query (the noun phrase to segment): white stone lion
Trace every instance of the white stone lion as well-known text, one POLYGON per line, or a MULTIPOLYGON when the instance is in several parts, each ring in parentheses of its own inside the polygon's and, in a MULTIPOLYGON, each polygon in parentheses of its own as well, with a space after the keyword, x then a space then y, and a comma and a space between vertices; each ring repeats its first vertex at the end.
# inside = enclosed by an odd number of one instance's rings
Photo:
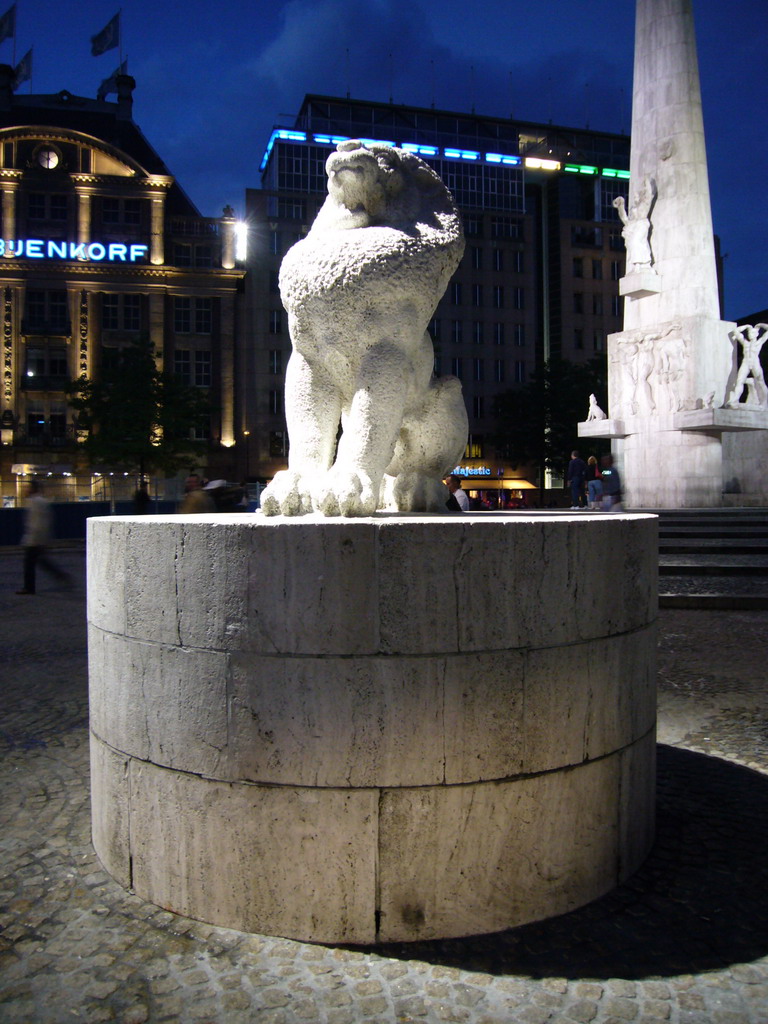
POLYGON ((460 218, 452 198, 438 176, 419 157, 399 149, 350 141, 341 143, 327 161, 328 196, 307 236, 287 252, 280 270, 280 293, 288 314, 293 350, 286 371, 285 404, 290 444, 289 469, 278 473, 261 498, 265 514, 301 515, 315 510, 326 515, 363 516, 380 508, 396 511, 444 511, 448 493, 441 480, 460 459, 467 440, 467 418, 459 381, 454 377, 433 378, 433 345, 425 328, 463 254, 464 241, 460 218))

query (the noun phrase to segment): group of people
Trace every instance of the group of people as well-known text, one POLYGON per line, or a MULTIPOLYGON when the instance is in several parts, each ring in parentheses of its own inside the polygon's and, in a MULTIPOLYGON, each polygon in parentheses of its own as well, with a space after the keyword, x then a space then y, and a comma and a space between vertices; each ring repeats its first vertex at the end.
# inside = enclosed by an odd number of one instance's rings
POLYGON ((618 512, 622 510, 622 488, 620 475, 610 454, 602 456, 599 463, 595 456, 590 456, 585 464, 578 451, 572 451, 566 479, 571 492, 571 510, 586 509, 618 512))

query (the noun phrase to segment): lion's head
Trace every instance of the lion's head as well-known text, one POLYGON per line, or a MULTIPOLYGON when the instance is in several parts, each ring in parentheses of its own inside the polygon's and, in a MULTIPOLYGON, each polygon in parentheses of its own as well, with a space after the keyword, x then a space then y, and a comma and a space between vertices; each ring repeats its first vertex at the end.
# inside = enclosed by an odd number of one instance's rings
POLYGON ((407 227, 417 222, 428 223, 438 215, 445 226, 446 218, 458 220, 458 214, 451 196, 436 173, 418 157, 406 151, 377 143, 366 145, 356 140, 349 140, 339 144, 326 163, 328 178, 328 198, 315 223, 320 228, 357 228, 378 226, 407 227))

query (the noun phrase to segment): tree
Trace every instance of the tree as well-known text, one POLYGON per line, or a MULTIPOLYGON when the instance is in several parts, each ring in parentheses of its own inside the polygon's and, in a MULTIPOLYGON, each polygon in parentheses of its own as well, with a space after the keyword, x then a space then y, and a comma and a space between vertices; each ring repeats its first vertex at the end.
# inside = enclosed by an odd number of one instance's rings
MULTIPOLYGON (((585 364, 577 364, 561 359, 552 359, 523 387, 498 396, 495 409, 498 428, 493 440, 497 449, 515 466, 532 464, 537 467, 539 483, 542 489, 545 469, 563 475, 572 450, 577 447, 577 423, 586 419, 589 397, 593 392, 597 395, 599 404, 607 392, 605 360, 596 358, 585 364)), ((590 445, 599 455, 610 449, 606 441, 592 440, 590 445)))
POLYGON ((68 387, 70 406, 77 411, 78 430, 88 430, 85 446, 91 460, 119 468, 138 470, 141 480, 150 471, 175 472, 195 453, 200 451, 205 443, 191 439, 192 428, 205 424, 210 416, 210 407, 206 394, 199 389, 185 385, 178 376, 157 369, 153 344, 146 338, 141 338, 120 350, 114 364, 105 366, 99 380, 82 376, 68 387))

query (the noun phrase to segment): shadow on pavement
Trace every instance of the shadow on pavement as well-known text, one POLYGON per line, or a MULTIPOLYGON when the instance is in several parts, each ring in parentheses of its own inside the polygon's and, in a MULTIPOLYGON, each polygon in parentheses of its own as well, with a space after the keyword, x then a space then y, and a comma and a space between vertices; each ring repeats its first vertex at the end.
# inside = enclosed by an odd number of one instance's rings
POLYGON ((581 979, 640 978, 696 973, 749 962, 768 954, 768 777, 736 764, 678 748, 658 745, 657 839, 651 854, 640 870, 625 884, 599 900, 569 914, 492 935, 428 942, 387 944, 374 948, 378 954, 489 973, 581 979))

